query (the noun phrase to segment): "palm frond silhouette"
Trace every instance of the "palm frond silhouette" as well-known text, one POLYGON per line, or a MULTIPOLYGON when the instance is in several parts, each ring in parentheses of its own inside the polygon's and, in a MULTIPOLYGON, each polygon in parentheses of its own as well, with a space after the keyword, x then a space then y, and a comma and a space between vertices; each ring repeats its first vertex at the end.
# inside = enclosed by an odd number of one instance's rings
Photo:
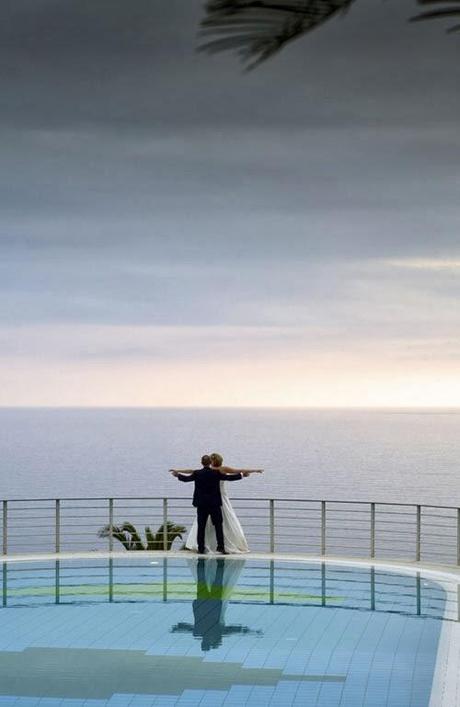
MULTIPOLYGON (((208 0, 205 6, 205 16, 201 23, 200 34, 204 41, 197 49, 211 54, 231 50, 237 52, 247 69, 251 69, 283 49, 288 43, 305 35, 348 10, 356 0, 208 0)), ((430 10, 425 10, 410 19, 416 21, 452 17, 460 17, 460 0, 417 0, 419 5, 430 6, 430 10)), ((460 23, 447 30, 451 32, 460 30, 460 23)))
POLYGON ((356 0, 209 0, 205 5, 206 15, 201 24, 201 36, 205 38, 198 50, 213 53, 235 49, 248 68, 252 68, 281 50, 287 43, 308 33, 349 8, 356 0))
MULTIPOLYGON (((103 538, 108 538, 112 537, 119 541, 128 551, 158 551, 164 549, 164 525, 161 525, 155 535, 149 526, 145 527, 146 542, 144 543, 139 532, 133 524, 129 522, 125 522, 120 526, 114 526, 106 525, 98 531, 98 537, 103 538)), ((185 526, 168 521, 166 522, 166 540, 167 550, 170 550, 176 537, 182 539, 182 535, 186 532, 185 526)))
MULTIPOLYGON (((411 21, 420 21, 433 19, 450 18, 460 18, 460 4, 459 0, 417 0, 420 5, 428 6, 433 9, 426 10, 411 18, 411 21)), ((447 31, 452 32, 460 31, 460 22, 450 27, 447 31)))

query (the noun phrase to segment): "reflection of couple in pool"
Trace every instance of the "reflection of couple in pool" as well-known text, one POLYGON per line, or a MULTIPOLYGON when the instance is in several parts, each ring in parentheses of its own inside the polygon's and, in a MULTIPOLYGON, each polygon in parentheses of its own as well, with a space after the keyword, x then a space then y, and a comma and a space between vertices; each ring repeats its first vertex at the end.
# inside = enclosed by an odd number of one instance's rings
POLYGON ((180 622, 171 628, 172 632, 191 633, 196 638, 201 638, 201 647, 204 652, 220 646, 224 636, 235 634, 260 634, 260 631, 254 631, 243 625, 225 625, 225 611, 229 595, 244 565, 244 561, 234 561, 226 562, 222 559, 212 560, 201 559, 189 563, 195 575, 196 583, 196 598, 193 603, 194 624, 180 622))

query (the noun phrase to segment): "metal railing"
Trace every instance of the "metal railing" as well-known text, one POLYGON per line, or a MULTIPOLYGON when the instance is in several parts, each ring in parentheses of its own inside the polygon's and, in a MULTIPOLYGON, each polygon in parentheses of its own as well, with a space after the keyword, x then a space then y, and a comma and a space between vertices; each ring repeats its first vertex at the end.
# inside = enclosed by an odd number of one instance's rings
MULTIPOLYGON (((251 550, 260 552, 301 553, 320 555, 342 555, 373 559, 397 559, 409 561, 423 561, 460 566, 460 508, 449 506, 360 501, 234 498, 232 504, 243 527, 251 550)), ((140 497, 135 498, 94 498, 18 499, 4 500, 1 504, 2 519, 0 540, 3 554, 100 550, 111 551, 124 549, 113 532, 125 522, 129 522, 138 530, 140 538, 136 549, 148 548, 145 527, 151 528, 149 549, 165 550, 181 548, 196 513, 187 497, 140 497), (187 529, 179 536, 171 524, 187 529), (105 537, 99 537, 99 531, 105 527, 105 537)))

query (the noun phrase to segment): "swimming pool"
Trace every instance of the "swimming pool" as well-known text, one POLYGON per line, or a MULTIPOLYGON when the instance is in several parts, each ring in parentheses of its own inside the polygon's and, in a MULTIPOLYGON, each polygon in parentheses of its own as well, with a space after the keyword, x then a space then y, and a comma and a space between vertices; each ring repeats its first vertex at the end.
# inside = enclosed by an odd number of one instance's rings
POLYGON ((267 705, 334 707, 429 707, 442 628, 450 622, 458 625, 458 587, 445 585, 419 573, 400 573, 377 567, 355 567, 337 564, 245 559, 138 557, 3 563, 0 620, 0 705, 20 707, 111 707, 267 705))

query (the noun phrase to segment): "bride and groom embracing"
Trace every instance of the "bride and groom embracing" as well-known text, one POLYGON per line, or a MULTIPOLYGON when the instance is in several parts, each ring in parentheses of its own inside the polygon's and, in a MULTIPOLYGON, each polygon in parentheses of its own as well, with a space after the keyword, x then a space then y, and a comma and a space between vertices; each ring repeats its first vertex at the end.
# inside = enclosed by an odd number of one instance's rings
POLYGON ((216 551, 222 554, 249 552, 249 550, 243 530, 227 495, 225 481, 236 481, 248 476, 253 473, 262 473, 262 469, 234 469, 223 465, 223 459, 220 454, 214 453, 210 455, 204 455, 201 460, 202 468, 197 470, 187 469, 169 470, 175 477, 184 482, 194 482, 193 504, 197 510, 197 517, 193 524, 186 542, 186 549, 196 551, 201 554, 211 551, 216 551), (210 517, 213 525, 207 522, 210 517))

